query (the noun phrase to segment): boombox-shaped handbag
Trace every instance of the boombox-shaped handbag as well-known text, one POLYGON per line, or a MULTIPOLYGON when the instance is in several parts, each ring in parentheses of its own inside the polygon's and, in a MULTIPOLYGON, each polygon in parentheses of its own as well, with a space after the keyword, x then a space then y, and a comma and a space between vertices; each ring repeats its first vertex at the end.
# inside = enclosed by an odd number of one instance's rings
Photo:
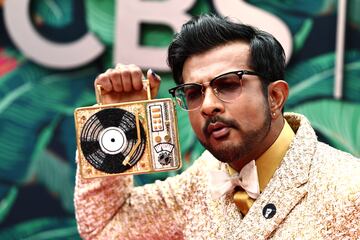
POLYGON ((74 114, 75 121, 78 161, 81 177, 86 178, 101 177, 114 175, 147 173, 174 170, 181 167, 181 156, 178 136, 176 110, 173 102, 171 98, 151 100, 150 88, 148 80, 142 80, 146 84, 148 100, 138 101, 115 104, 102 104, 101 97, 101 86, 97 86, 96 91, 97 105, 75 109, 74 114))

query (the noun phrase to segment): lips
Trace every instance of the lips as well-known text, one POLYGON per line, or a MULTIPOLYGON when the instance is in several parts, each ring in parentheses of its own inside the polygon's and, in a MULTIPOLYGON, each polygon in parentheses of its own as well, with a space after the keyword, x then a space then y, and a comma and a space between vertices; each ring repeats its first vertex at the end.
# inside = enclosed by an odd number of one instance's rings
POLYGON ((222 122, 217 122, 213 123, 210 123, 207 128, 207 131, 208 135, 213 137, 216 139, 218 139, 227 136, 230 130, 230 126, 222 122))

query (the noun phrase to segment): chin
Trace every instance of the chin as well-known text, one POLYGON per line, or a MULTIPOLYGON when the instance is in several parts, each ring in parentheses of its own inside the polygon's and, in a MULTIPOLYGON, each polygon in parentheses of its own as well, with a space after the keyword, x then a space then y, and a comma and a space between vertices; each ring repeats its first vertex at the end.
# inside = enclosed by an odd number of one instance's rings
POLYGON ((210 144, 204 143, 201 144, 215 157, 220 161, 226 163, 228 163, 239 160, 242 156, 247 155, 248 152, 245 147, 238 143, 237 144, 231 143, 226 144, 224 143, 219 143, 215 146, 210 144))

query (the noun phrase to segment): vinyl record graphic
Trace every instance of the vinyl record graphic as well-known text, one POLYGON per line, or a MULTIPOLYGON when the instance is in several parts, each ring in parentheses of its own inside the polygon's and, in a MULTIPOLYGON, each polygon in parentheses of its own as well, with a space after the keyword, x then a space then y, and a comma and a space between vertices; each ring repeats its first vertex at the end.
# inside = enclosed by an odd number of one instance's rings
POLYGON ((123 163, 123 162, 137 141, 136 119, 134 114, 123 109, 115 108, 108 108, 100 111, 92 115, 85 123, 81 132, 80 139, 80 146, 86 160, 95 168, 103 172, 110 173, 120 173, 126 171, 136 164, 141 157, 145 149, 146 141, 145 132, 141 123, 139 124, 140 128, 140 132, 141 142, 130 159, 127 165, 123 163))

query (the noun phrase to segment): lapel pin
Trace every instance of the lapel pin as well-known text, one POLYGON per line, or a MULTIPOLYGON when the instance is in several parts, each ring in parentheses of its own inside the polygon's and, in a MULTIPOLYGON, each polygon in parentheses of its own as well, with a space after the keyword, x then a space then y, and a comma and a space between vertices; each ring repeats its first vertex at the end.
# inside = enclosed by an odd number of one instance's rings
POLYGON ((264 206, 266 207, 264 207, 262 212, 264 217, 267 219, 269 219, 273 217, 276 213, 276 208, 274 204, 270 203, 269 203, 264 206))

